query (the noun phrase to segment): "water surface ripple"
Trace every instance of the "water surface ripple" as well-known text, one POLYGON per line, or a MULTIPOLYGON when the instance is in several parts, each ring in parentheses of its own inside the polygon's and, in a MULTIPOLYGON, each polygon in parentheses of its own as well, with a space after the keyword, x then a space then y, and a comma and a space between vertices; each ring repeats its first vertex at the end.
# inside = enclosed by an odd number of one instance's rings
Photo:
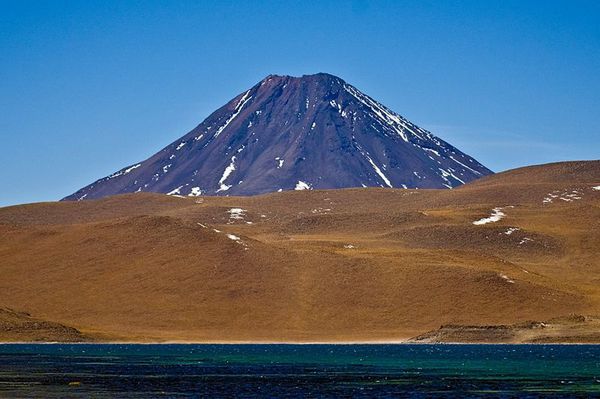
POLYGON ((600 345, 174 345, 86 344, 0 344, 0 397, 15 398, 99 398, 126 397, 130 398, 261 397, 299 398, 310 397, 408 397, 419 398, 442 397, 600 397, 600 345))

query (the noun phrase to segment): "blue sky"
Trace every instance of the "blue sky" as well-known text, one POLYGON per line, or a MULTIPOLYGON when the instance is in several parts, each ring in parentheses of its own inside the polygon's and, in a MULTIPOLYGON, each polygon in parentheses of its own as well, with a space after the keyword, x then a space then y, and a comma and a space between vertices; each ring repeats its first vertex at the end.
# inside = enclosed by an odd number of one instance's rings
POLYGON ((54 1, 36 2, 0 0, 0 142, 3 171, 0 175, 0 205, 59 199, 94 180, 145 158, 199 124, 211 112, 270 73, 296 75, 324 72, 334 73, 417 124, 428 129, 496 171, 532 164, 573 159, 599 159, 600 155, 600 1, 592 1, 336 1, 304 2, 264 1, 54 1))

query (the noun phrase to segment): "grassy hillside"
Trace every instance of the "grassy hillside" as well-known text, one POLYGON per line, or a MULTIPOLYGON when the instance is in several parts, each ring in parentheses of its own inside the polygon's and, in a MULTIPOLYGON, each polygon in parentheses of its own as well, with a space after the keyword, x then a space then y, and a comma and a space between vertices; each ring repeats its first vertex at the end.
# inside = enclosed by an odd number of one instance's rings
POLYGON ((362 189, 284 192, 255 197, 211 197, 181 198, 155 194, 130 194, 91 201, 29 204, 0 209, 0 306, 26 312, 37 318, 76 328, 87 336, 105 340, 266 341, 403 340, 446 325, 507 325, 532 320, 547 320, 574 314, 600 315, 600 189, 600 161, 560 163, 523 168, 494 175, 453 190, 362 189), (501 220, 483 223, 495 215, 501 220))

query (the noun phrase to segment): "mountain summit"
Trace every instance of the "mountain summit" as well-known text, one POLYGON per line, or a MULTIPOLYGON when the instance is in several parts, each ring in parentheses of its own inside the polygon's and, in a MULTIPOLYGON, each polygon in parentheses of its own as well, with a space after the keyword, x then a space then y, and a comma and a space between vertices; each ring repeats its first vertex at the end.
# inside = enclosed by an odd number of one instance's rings
POLYGON ((444 141, 400 116, 338 77, 323 73, 298 77, 270 75, 217 110, 191 131, 146 160, 124 168, 83 188, 64 200, 92 199, 117 194, 145 191, 187 196, 208 195, 252 195, 276 191, 299 189, 326 189, 356 187, 451 188, 492 173, 488 168, 444 141))

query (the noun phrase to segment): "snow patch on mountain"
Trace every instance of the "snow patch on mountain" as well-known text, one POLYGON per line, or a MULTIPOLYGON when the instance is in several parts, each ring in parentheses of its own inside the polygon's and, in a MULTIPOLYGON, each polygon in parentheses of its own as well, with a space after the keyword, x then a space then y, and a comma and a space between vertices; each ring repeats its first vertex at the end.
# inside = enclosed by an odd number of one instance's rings
POLYGON ((542 204, 548 204, 553 203, 556 199, 564 202, 571 202, 582 199, 583 191, 578 190, 574 189, 572 190, 556 190, 552 192, 547 194, 542 200, 542 204))
POLYGON ((243 108, 248 102, 252 97, 247 97, 251 90, 248 90, 242 97, 236 106, 234 112, 226 121, 222 126, 218 128, 213 137, 213 138, 217 138, 227 127, 239 114, 243 108))
POLYGON ((240 220, 244 220, 244 218, 246 214, 246 210, 241 208, 232 208, 227 211, 228 214, 229 212, 229 217, 230 221, 240 220))
POLYGON ((188 196, 200 196, 202 193, 202 189, 201 191, 200 187, 192 187, 190 193, 189 192, 188 196))
POLYGON ((119 176, 125 175, 138 168, 143 164, 139 163, 137 164, 132 166, 117 172, 107 177, 107 179, 112 179, 119 176))
POLYGON ((180 195, 181 193, 181 189, 185 186, 183 185, 180 186, 166 193, 166 195, 180 195))
POLYGON ((407 136, 401 127, 404 127, 400 116, 392 112, 382 105, 373 100, 359 91, 351 85, 345 84, 344 89, 373 112, 373 113, 379 117, 380 123, 382 122, 386 125, 391 127, 405 142, 409 141, 407 136))
POLYGON ((233 185, 226 185, 225 182, 228 178, 232 172, 236 170, 235 166, 236 156, 232 156, 230 164, 226 167, 220 180, 219 181, 219 188, 217 192, 229 190, 232 186, 233 185))
MULTIPOLYGON (((457 163, 463 167, 478 175, 482 175, 481 172, 478 171, 455 159, 454 157, 450 156, 448 157, 453 161, 457 163)), ((470 159, 468 160, 472 162, 472 159, 470 159)))
POLYGON ((308 183, 302 181, 298 181, 295 187, 295 190, 309 190, 311 189, 311 185, 308 183))
POLYGON ((480 219, 471 223, 475 224, 473 225, 482 225, 490 223, 498 222, 506 216, 506 215, 502 210, 505 208, 499 207, 492 209, 492 214, 488 217, 480 219))

